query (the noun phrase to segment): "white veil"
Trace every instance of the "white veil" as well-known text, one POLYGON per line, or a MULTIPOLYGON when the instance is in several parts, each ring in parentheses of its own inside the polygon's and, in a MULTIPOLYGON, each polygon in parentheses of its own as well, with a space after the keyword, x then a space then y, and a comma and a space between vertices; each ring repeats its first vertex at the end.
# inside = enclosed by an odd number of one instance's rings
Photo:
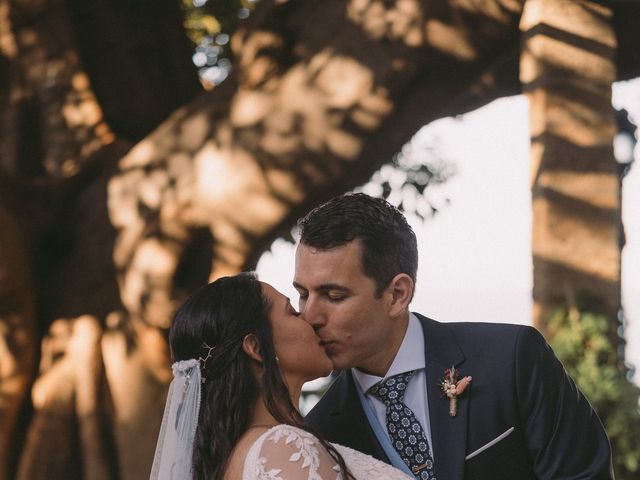
POLYGON ((187 480, 192 478, 192 459, 193 445, 199 414, 201 394, 201 384, 200 359, 190 359, 174 363, 172 367, 174 377, 170 385, 166 404, 151 471, 150 480, 187 480))

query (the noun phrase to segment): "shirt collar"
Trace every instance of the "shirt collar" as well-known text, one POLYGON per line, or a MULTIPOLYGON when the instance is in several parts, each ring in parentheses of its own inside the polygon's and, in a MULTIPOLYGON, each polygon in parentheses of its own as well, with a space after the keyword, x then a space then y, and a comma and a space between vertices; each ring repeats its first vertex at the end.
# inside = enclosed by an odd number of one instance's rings
POLYGON ((426 365, 424 351, 424 336, 422 326, 418 318, 411 312, 408 325, 404 338, 398 351, 386 375, 382 377, 367 374, 355 368, 351 368, 354 379, 362 392, 366 393, 373 385, 386 378, 409 371, 415 370, 424 369, 426 365))

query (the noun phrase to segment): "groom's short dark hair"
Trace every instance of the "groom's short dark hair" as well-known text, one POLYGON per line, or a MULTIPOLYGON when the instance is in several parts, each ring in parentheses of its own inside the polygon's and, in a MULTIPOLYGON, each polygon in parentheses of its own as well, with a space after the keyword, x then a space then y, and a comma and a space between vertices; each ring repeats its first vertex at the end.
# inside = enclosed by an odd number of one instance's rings
POLYGON ((362 264, 364 273, 375 281, 378 297, 397 274, 404 273, 410 276, 415 284, 418 260, 417 241, 414 233, 403 214, 384 199, 371 197, 365 194, 358 193, 336 197, 314 209, 298 222, 302 244, 322 250, 327 250, 344 245, 355 240, 360 240, 362 248, 362 264))

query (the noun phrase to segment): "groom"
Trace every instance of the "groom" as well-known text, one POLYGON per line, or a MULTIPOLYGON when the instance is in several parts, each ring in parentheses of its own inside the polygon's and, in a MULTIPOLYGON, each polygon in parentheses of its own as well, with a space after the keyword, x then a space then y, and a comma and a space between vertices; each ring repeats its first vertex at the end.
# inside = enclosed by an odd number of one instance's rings
POLYGON ((299 222, 301 237, 297 250, 294 285, 300 295, 300 310, 304 319, 313 326, 333 363, 342 372, 305 421, 327 439, 371 455, 392 464, 418 479, 459 480, 466 479, 612 479, 610 444, 599 419, 540 334, 532 327, 490 323, 440 323, 408 310, 414 291, 418 259, 416 237, 401 213, 385 201, 360 194, 339 196, 312 211, 299 222), (441 385, 448 379, 451 385, 446 396, 441 385))

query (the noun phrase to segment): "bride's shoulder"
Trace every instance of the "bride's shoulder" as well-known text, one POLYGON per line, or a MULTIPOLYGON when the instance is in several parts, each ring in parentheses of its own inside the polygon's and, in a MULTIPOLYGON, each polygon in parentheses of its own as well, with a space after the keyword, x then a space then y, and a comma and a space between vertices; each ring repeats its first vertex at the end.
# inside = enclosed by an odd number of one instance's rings
POLYGON ((246 458, 243 479, 279 479, 284 478, 297 480, 316 479, 332 479, 341 478, 339 468, 336 470, 336 463, 324 448, 318 438, 303 429, 289 425, 278 425, 262 433, 255 441, 251 447, 246 458))
POLYGON ((227 469, 225 473, 225 479, 242 479, 243 472, 247 457, 256 446, 258 441, 271 429, 268 427, 261 427, 257 428, 251 428, 246 431, 238 441, 234 447, 227 464, 227 469))
POLYGON ((318 454, 317 447, 320 443, 317 437, 303 429, 291 425, 283 424, 279 424, 261 433, 252 444, 251 450, 266 452, 273 454, 277 451, 288 450, 297 450, 305 454, 318 454))
MULTIPOLYGON (((289 425, 278 425, 261 433, 252 445, 246 458, 243 479, 248 480, 342 480, 344 476, 335 460, 324 447, 317 437, 303 429, 289 425)), ((341 455, 354 478, 372 480, 413 480, 411 477, 389 465, 361 452, 336 444, 331 444, 341 455)))
POLYGON ((280 424, 266 430, 260 435, 259 439, 277 442, 284 438, 287 443, 299 439, 309 440, 319 442, 316 436, 309 432, 301 428, 292 425, 284 424, 280 424))

